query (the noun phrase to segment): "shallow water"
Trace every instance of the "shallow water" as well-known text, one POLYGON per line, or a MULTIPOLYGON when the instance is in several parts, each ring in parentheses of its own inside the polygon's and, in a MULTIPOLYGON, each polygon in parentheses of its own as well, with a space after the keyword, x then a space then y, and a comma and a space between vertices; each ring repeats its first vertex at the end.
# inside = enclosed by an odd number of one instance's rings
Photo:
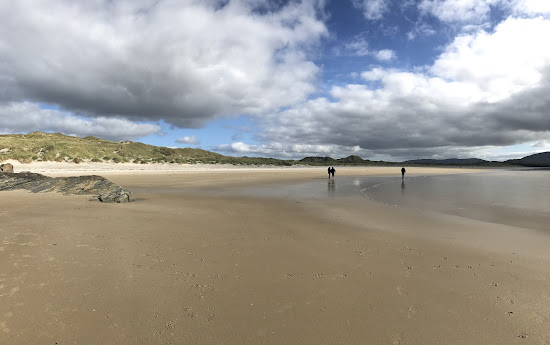
POLYGON ((136 187, 132 189, 135 193, 200 194, 219 196, 241 195, 245 196, 286 198, 298 200, 305 199, 332 200, 336 201, 342 198, 350 198, 359 203, 366 198, 379 203, 394 206, 448 214, 493 223, 550 231, 550 170, 498 170, 487 172, 447 175, 415 176, 406 176, 403 181, 399 175, 391 177, 359 176, 338 176, 334 179, 315 177, 305 182, 268 184, 263 186, 210 188, 191 187, 181 188, 136 187))
POLYGON ((306 182, 240 190, 239 194, 258 196, 270 196, 300 199, 333 199, 355 197, 361 203, 361 197, 392 206, 411 208, 459 216, 482 221, 541 230, 550 230, 550 170, 499 170, 490 172, 466 174, 406 177, 403 181, 400 176, 394 177, 384 177, 340 176, 333 180, 319 178, 306 182))
POLYGON ((364 196, 375 201, 390 205, 434 211, 483 221, 550 231, 550 170, 513 170, 474 174, 467 174, 415 177, 395 180, 368 187, 362 190, 364 196))

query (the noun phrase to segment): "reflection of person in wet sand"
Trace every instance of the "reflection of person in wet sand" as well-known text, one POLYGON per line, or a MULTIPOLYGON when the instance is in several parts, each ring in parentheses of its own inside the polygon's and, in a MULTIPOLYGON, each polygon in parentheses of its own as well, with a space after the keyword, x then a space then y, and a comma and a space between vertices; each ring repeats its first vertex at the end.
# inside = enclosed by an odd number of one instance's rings
POLYGON ((406 170, 403 166, 401 170, 402 176, 403 179, 406 172, 406 170))
POLYGON ((402 180, 401 187, 401 191, 404 192, 406 187, 405 184, 405 182, 403 178, 402 180))
POLYGON ((329 196, 331 196, 332 197, 335 191, 335 184, 333 179, 329 179, 328 184, 328 190, 329 196))
POLYGON ((334 179, 335 172, 335 168, 333 166, 331 169, 332 178, 334 179))

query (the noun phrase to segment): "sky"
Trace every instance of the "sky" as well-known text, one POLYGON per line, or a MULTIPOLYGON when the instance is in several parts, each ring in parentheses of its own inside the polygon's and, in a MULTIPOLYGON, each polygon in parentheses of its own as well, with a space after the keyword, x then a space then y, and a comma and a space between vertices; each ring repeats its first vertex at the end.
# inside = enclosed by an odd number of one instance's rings
POLYGON ((56 132, 83 137, 89 135, 116 141, 131 140, 159 146, 199 148, 232 156, 257 156, 292 159, 314 156, 344 157, 354 155, 373 160, 399 161, 423 158, 481 158, 491 160, 518 158, 550 149, 550 0, 131 0, 1 0, 0 11, 0 134, 26 133, 34 131, 56 132))

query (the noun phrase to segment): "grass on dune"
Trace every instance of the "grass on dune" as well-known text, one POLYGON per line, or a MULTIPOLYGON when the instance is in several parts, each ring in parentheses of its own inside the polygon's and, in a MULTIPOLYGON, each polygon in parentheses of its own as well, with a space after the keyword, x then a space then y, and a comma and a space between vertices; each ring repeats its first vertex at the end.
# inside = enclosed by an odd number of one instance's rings
POLYGON ((79 163, 83 161, 104 162, 120 162, 144 164, 149 163, 178 163, 182 164, 205 163, 254 164, 290 165, 296 162, 266 158, 242 157, 228 157, 201 149, 185 148, 171 148, 155 146, 132 141, 114 142, 90 136, 84 138, 69 136, 57 133, 33 132, 26 134, 0 135, 0 161, 15 159, 22 163, 29 163, 33 161, 48 161, 71 162, 79 163))

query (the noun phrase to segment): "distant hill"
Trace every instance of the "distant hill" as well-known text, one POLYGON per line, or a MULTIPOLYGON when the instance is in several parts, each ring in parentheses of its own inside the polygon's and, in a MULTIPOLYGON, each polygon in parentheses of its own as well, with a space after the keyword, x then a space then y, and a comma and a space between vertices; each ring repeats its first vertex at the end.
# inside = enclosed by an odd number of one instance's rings
POLYGON ((440 159, 442 160, 434 159, 424 159, 412 160, 404 161, 403 164, 418 164, 439 165, 480 165, 492 163, 482 159, 474 158, 462 159, 454 158, 449 159, 440 159))
POLYGON ((330 157, 320 157, 316 156, 310 157, 306 157, 298 161, 301 163, 317 165, 360 165, 364 166, 369 165, 394 165, 399 163, 379 161, 371 161, 360 157, 355 155, 351 155, 344 158, 335 159, 330 157))
POLYGON ((363 164, 370 163, 370 161, 362 159, 361 157, 354 155, 350 155, 350 156, 343 158, 338 159, 337 161, 344 164, 363 164))
POLYGON ((372 161, 353 155, 343 158, 336 159, 329 157, 306 157, 298 161, 256 157, 230 157, 201 149, 185 148, 171 148, 155 146, 131 141, 114 142, 90 136, 83 138, 65 135, 58 133, 33 132, 26 134, 0 135, 0 162, 11 159, 17 160, 22 163, 29 163, 33 161, 59 161, 79 163, 85 161, 102 162, 160 163, 168 162, 173 163, 202 163, 211 164, 220 163, 240 165, 279 165, 288 166, 297 164, 314 165, 356 165, 360 166, 379 165, 453 165, 476 166, 494 166, 513 165, 543 167, 550 167, 550 152, 536 154, 519 159, 502 162, 491 162, 477 158, 461 159, 447 159, 439 160, 431 159, 409 160, 401 163, 397 162, 372 161))
POLYGON ((404 161, 403 164, 408 165, 408 164, 431 165, 449 165, 472 166, 505 166, 516 165, 530 167, 550 167, 550 152, 541 153, 535 154, 519 159, 508 160, 503 162, 488 161, 486 160, 476 158, 460 159, 455 158, 451 159, 443 159, 439 160, 435 159, 421 159, 404 161))
POLYGON ((157 163, 169 162, 174 163, 216 163, 290 165, 296 163, 292 161, 287 161, 268 158, 240 157, 227 157, 220 154, 199 149, 187 148, 173 148, 161 147, 130 141, 114 142, 90 136, 84 138, 69 136, 58 133, 33 132, 26 134, 0 135, 0 162, 9 159, 14 159, 24 163, 29 163, 33 161, 61 161, 78 163, 84 161, 103 162, 157 163))
POLYGON ((550 152, 544 152, 542 153, 534 154, 520 159, 510 160, 506 161, 506 163, 532 167, 550 167, 550 152))
POLYGON ((306 157, 300 160, 299 161, 303 163, 312 163, 327 164, 331 164, 337 162, 336 160, 330 157, 319 157, 314 156, 310 157, 306 157))

